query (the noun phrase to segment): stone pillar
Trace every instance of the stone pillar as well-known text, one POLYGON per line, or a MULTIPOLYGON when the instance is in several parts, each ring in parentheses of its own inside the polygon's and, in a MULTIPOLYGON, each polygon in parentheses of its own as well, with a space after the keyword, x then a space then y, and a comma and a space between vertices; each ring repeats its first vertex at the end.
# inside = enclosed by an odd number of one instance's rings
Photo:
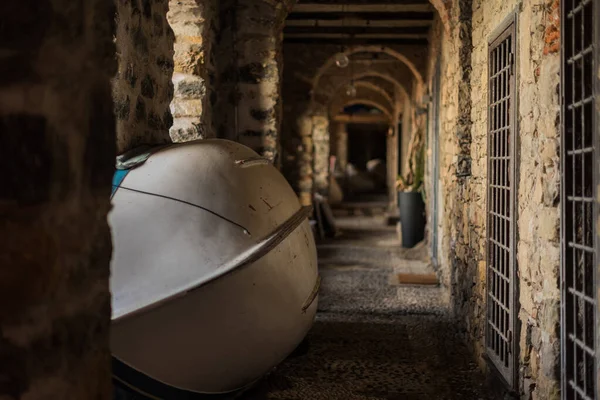
POLYGON ((398 134, 399 136, 397 118, 396 116, 393 120, 392 124, 388 130, 386 141, 386 151, 387 155, 386 159, 387 173, 388 201, 389 201, 388 208, 388 212, 390 215, 394 215, 398 214, 398 197, 395 185, 398 178, 398 134))
POLYGON ((401 136, 402 134, 401 149, 401 159, 402 161, 400 174, 405 177, 408 172, 408 165, 409 153, 408 155, 410 140, 411 142, 413 131, 412 126, 413 122, 412 120, 413 108, 410 99, 406 98, 404 104, 402 118, 402 129, 401 136))
POLYGON ((323 114, 319 114, 312 117, 312 131, 314 146, 314 180, 315 190, 323 195, 327 195, 329 187, 329 163, 330 147, 329 124, 329 119, 327 115, 323 114))
POLYGON ((117 150, 119 154, 140 144, 157 144, 170 142, 169 130, 173 121, 169 107, 173 94, 172 78, 173 74, 173 50, 174 34, 167 21, 168 0, 133 0, 129 1, 117 1, 117 20, 116 39, 118 63, 118 73, 113 80, 113 96, 115 100, 115 114, 117 118, 117 150))
POLYGON ((0 29, 0 64, 3 69, 0 79, 0 167, 4 175, 0 189, 0 342, 0 399, 112 399, 109 341, 111 309, 109 286, 109 265, 111 254, 111 238, 107 217, 115 152, 115 123, 110 81, 117 69, 113 39, 115 9, 114 2, 97 0, 55 0, 41 1, 5 0, 0 3, 0 15, 4 16, 0 29))
POLYGON ((297 159, 298 179, 297 190, 301 205, 308 206, 312 204, 313 178, 313 161, 314 147, 312 135, 313 129, 312 125, 313 121, 311 115, 305 114, 299 117, 297 121, 297 133, 301 140, 301 144, 297 150, 297 159))
POLYGON ((173 76, 174 96, 171 106, 174 121, 170 131, 170 136, 174 142, 180 142, 198 139, 216 137, 212 124, 212 106, 216 99, 216 94, 213 87, 215 80, 215 68, 213 56, 214 32, 218 27, 217 0, 169 0, 168 21, 175 34, 174 55, 174 72, 173 76))
POLYGON ((281 119, 282 33, 284 21, 295 0, 219 0, 220 29, 216 55, 219 73, 217 92, 219 96, 215 110, 214 119, 218 137, 237 141, 248 146, 272 161, 277 158, 278 141, 281 119))
POLYGON ((346 123, 340 122, 333 122, 331 125, 331 132, 332 138, 331 143, 331 154, 336 156, 336 162, 337 168, 341 171, 345 171, 347 164, 347 152, 348 154, 347 144, 348 136, 347 131, 347 127, 346 123))

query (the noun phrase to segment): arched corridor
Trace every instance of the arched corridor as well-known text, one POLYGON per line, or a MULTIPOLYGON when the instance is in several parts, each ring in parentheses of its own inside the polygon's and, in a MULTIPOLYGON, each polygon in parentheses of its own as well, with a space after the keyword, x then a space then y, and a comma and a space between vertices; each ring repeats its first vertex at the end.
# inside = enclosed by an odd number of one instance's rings
MULTIPOLYGON (((0 399, 279 399, 283 400, 464 399, 600 400, 599 172, 600 108, 600 0, 89 0, 4 0, 0 6, 0 157, 5 179, 0 191, 0 399), (279 360, 266 371, 250 371, 229 390, 190 390, 138 372, 149 385, 142 389, 123 378, 114 346, 117 263, 122 248, 111 216, 119 215, 115 195, 130 170, 152 165, 164 149, 184 149, 208 143, 226 147, 210 160, 190 157, 190 164, 166 163, 159 171, 162 181, 213 199, 215 210, 187 198, 130 188, 138 193, 202 210, 227 225, 192 226, 192 211, 179 211, 177 223, 163 217, 167 206, 152 211, 132 225, 136 234, 156 240, 126 265, 156 252, 145 267, 130 276, 137 283, 163 267, 157 287, 134 285, 123 292, 135 300, 162 290, 169 295, 134 311, 136 316, 185 296, 232 273, 223 266, 244 265, 291 255, 261 281, 245 281, 217 301, 202 305, 233 334, 251 343, 238 354, 211 361, 215 381, 270 358, 279 360), (185 250, 166 251, 181 238, 199 254, 189 275, 215 263, 212 280, 176 290, 167 283, 184 263, 185 250), (290 328, 293 316, 272 311, 293 303, 295 296, 307 297, 297 318, 314 322, 302 335, 290 328), (255 332, 230 315, 232 304, 241 305, 236 316, 268 315, 254 321, 255 332), (303 222, 302 251, 287 243, 303 222), (288 342, 301 343, 295 350, 271 348, 288 342), (200 178, 182 178, 190 170, 211 184, 202 188, 200 178), (235 157, 233 170, 218 158, 235 157), (316 283, 301 280, 307 270, 316 283), (287 272, 294 277, 277 287, 287 272), (174 233, 156 242, 168 228, 174 233)), ((162 365, 155 355, 171 344, 158 341, 137 354, 176 375, 180 365, 162 365)), ((180 346, 197 331, 171 333, 180 346)), ((211 343, 190 344, 192 352, 211 343)), ((195 278, 187 275, 181 281, 191 285, 195 278)), ((208 332, 212 321, 198 322, 208 332)), ((160 331, 173 330, 163 321, 160 331)))

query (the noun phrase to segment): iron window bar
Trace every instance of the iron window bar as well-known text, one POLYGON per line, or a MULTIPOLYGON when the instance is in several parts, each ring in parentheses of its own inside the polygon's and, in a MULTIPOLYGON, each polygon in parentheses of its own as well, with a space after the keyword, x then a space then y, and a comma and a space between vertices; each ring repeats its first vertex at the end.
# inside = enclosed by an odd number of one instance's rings
POLYGON ((487 223, 486 264, 487 286, 486 302, 487 306, 485 339, 486 349, 486 357, 510 388, 516 387, 516 342, 513 337, 516 320, 516 292, 515 219, 516 171, 515 142, 517 138, 515 118, 516 106, 516 82, 514 70, 516 42, 516 13, 513 13, 498 29, 488 44, 488 103, 487 198, 487 223))
POLYGON ((561 378, 563 399, 598 400, 598 393, 597 316, 598 312, 597 297, 597 256, 598 240, 596 230, 598 211, 597 201, 594 197, 598 181, 598 160, 596 150, 598 135, 598 117, 595 108, 595 97, 600 89, 596 74, 598 66, 598 37, 600 33, 597 20, 600 13, 600 0, 566 0, 561 2, 561 111, 562 122, 561 147, 561 216, 561 378))

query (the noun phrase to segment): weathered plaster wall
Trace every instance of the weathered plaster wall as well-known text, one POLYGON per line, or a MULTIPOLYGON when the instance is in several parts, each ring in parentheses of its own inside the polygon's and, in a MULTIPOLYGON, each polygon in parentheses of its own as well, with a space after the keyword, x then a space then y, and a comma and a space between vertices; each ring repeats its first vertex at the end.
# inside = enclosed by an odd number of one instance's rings
POLYGON ((115 153, 115 131, 110 80, 117 69, 113 39, 115 7, 111 1, 55 0, 40 1, 5 0, 0 3, 0 42, 0 166, 4 174, 0 195, 0 389, 1 399, 109 399, 112 395, 110 372, 109 330, 110 314, 109 269, 111 238, 106 216, 109 210, 110 185, 115 153))
POLYGON ((133 0, 131 1, 117 1, 117 20, 116 39, 118 62, 118 72, 113 81, 113 96, 115 103, 115 114, 117 118, 117 151, 120 153, 143 143, 170 143, 169 129, 172 124, 172 115, 169 107, 173 94, 173 86, 171 81, 173 73, 173 50, 174 34, 167 21, 168 0, 133 0))
POLYGON ((215 137, 216 133, 212 125, 213 105, 216 101, 215 83, 216 79, 214 48, 215 37, 218 29, 217 0, 169 0, 168 21, 175 34, 174 53, 174 72, 173 77, 174 97, 170 107, 174 121, 170 131, 171 138, 176 142, 215 137))
MULTIPOLYGON (((520 5, 517 41, 517 71, 518 125, 517 155, 518 180, 516 187, 518 199, 517 230, 518 293, 519 297, 518 316, 521 326, 515 335, 519 343, 519 391, 524 399, 558 399, 558 377, 559 263, 559 204, 558 115, 559 58, 555 41, 558 24, 556 3, 537 0, 520 5)), ((464 8, 462 25, 454 23, 442 46, 442 94, 440 155, 442 179, 443 209, 452 210, 442 221, 442 282, 451 285, 456 313, 474 344, 475 358, 480 361, 484 348, 486 273, 486 193, 487 167, 488 37, 517 6, 517 1, 473 0, 471 17, 464 8), (472 22, 472 51, 461 51, 468 43, 463 34, 472 22), (457 34, 463 26, 462 41, 457 34)), ((468 2, 461 0, 453 10, 455 19, 468 2)))

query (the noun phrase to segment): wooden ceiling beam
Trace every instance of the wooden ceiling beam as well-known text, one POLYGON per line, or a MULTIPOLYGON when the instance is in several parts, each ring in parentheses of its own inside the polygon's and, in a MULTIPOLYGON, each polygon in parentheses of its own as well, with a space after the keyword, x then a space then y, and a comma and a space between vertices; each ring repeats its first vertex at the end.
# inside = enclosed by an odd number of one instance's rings
POLYGON ((286 27, 310 27, 314 28, 319 27, 365 27, 369 28, 390 27, 400 28, 405 27, 426 27, 431 26, 432 21, 427 19, 425 20, 381 20, 371 21, 351 19, 337 20, 305 20, 300 19, 296 20, 287 20, 285 24, 286 27))
POLYGON ((284 43, 293 44, 320 45, 395 45, 428 45, 428 39, 397 39, 377 38, 359 39, 355 38, 351 39, 343 38, 298 38, 286 38, 284 35, 284 43))
POLYGON ((434 16, 434 12, 351 12, 296 12, 292 11, 287 18, 288 21, 293 20, 335 20, 350 19, 371 21, 384 20, 433 20, 434 16))
POLYGON ((318 26, 286 26, 284 29, 284 35, 289 34, 343 34, 350 35, 369 34, 373 35, 378 34, 384 35, 417 34, 427 34, 429 31, 429 26, 405 27, 369 27, 365 26, 361 27, 339 26, 341 27, 328 26, 324 27, 318 26))
POLYGON ((375 2, 368 4, 347 4, 342 4, 302 3, 297 4, 293 7, 292 12, 300 13, 311 12, 390 12, 430 12, 435 10, 428 0, 407 0, 390 4, 379 4, 375 2))
POLYGON ((372 33, 354 35, 344 34, 337 34, 333 33, 331 34, 315 33, 313 34, 288 34, 286 35, 288 39, 321 39, 325 40, 334 39, 346 40, 354 42, 356 40, 392 40, 415 39, 428 39, 428 34, 370 34, 372 33))

